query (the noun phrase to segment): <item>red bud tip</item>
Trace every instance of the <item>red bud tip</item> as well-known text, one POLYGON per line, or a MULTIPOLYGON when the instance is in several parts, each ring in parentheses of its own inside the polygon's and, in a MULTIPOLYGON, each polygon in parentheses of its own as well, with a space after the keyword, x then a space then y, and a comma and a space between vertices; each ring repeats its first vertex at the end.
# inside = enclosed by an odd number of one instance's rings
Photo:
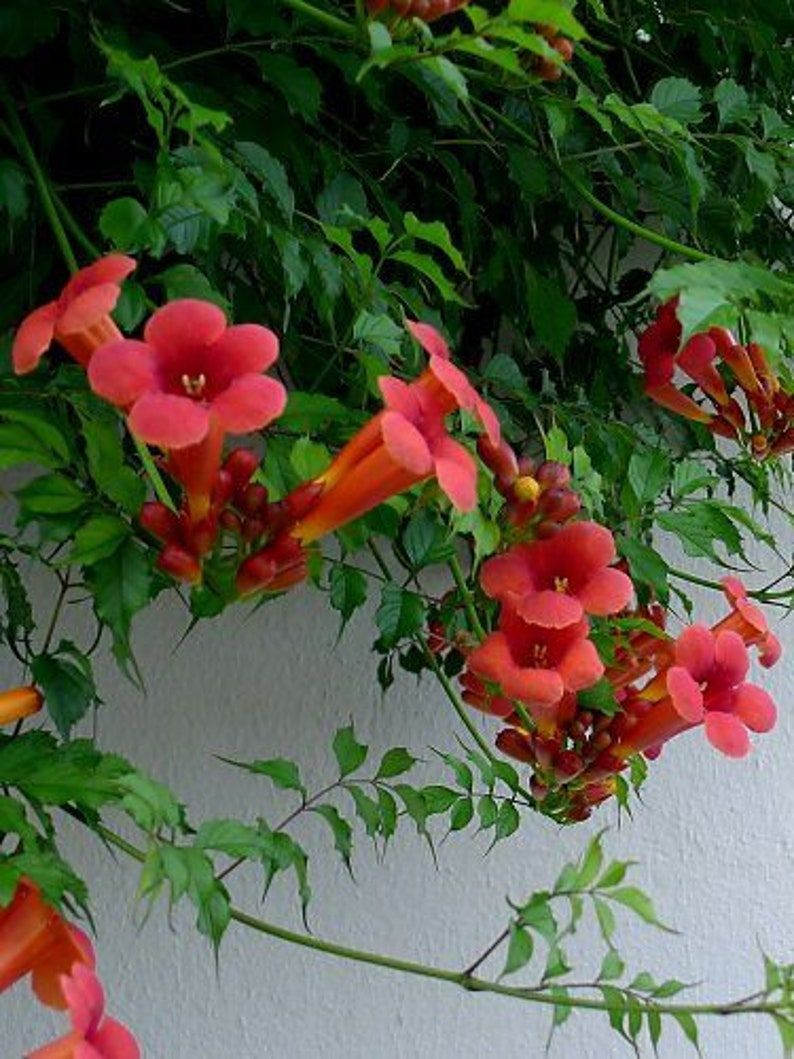
POLYGON ((243 513, 250 516, 255 516, 259 514, 267 502, 268 498, 268 490, 261 484, 253 483, 246 486, 239 498, 238 505, 243 513))
POLYGON ((144 503, 138 517, 138 521, 142 528, 163 543, 169 543, 179 540, 181 533, 179 519, 175 513, 157 500, 144 503))
POLYGON ((183 547, 173 544, 168 544, 161 553, 156 564, 159 569, 178 580, 191 584, 198 584, 201 579, 201 565, 196 556, 183 547))
POLYGON ((224 462, 222 469, 231 476, 236 491, 242 490, 248 483, 259 466, 259 457, 252 449, 239 448, 231 451, 224 462))

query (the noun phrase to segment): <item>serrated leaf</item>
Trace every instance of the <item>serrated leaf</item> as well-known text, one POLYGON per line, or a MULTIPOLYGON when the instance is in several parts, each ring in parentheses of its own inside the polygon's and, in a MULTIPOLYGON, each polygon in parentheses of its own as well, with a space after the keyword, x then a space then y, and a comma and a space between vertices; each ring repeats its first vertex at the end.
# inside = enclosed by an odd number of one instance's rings
POLYGON ((505 964, 501 976, 512 974, 526 966, 531 960, 534 949, 534 943, 530 932, 517 924, 511 922, 508 947, 505 964))
POLYGON ((332 567, 330 577, 330 598, 331 606, 341 614, 343 627, 357 609, 365 603, 367 598, 367 579, 359 570, 340 562, 332 567))
POLYGON ((130 527, 121 519, 112 515, 97 515, 82 525, 75 534, 73 546, 68 559, 70 563, 87 566, 95 563, 112 555, 130 535, 130 527))
POLYGON ((656 83, 650 97, 650 102, 659 112, 685 124, 699 121, 703 115, 700 107, 701 93, 699 88, 684 78, 676 77, 668 77, 656 83))
POLYGON ((644 921, 665 931, 672 932, 670 928, 661 923, 656 914, 651 898, 637 887, 624 887, 610 891, 609 896, 610 900, 617 902, 632 911, 644 921))
POLYGON ((338 764, 341 778, 351 774, 363 765, 368 755, 368 747, 356 740, 353 724, 338 729, 333 739, 332 748, 338 764))
POLYGON ((376 624, 380 632, 379 645, 384 649, 394 647, 399 641, 416 633, 424 624, 426 609, 424 602, 420 596, 393 583, 389 582, 383 585, 380 605, 375 615, 376 624))
POLYGON ((375 779, 389 779, 403 774, 412 768, 417 759, 404 747, 396 747, 386 751, 382 758, 375 779))
POLYGON ((334 845, 336 850, 341 856, 346 867, 350 870, 351 866, 352 844, 352 827, 341 815, 334 805, 327 804, 312 807, 312 811, 324 819, 331 829, 334 839, 334 845))
POLYGON ((460 797, 453 806, 450 815, 450 831, 457 831, 465 829, 473 819, 474 811, 474 807, 472 799, 468 797, 460 797))

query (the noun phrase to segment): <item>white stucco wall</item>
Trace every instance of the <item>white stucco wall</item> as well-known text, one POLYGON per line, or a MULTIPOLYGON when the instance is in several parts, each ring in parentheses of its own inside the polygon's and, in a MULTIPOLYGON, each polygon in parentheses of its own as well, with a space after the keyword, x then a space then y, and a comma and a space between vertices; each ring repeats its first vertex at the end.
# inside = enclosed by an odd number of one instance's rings
MULTIPOLYGON (((677 741, 653 768, 642 806, 618 828, 615 809, 602 810, 591 823, 562 832, 540 816, 486 857, 483 838, 453 837, 442 847, 437 871, 423 843, 406 826, 380 865, 363 839, 357 845, 354 885, 330 850, 323 821, 303 820, 294 833, 313 851, 311 924, 317 935, 426 962, 462 968, 506 923, 505 895, 519 897, 552 881, 565 858, 580 852, 593 830, 610 823, 609 852, 641 861, 636 880, 653 894, 661 917, 682 931, 678 937, 635 925, 620 932, 621 947, 635 968, 704 983, 694 996, 723 999, 754 991, 762 982, 760 949, 794 961, 791 866, 794 849, 794 724, 789 693, 794 655, 790 624, 781 627, 790 658, 764 678, 782 709, 776 733, 758 740, 753 756, 739 764, 717 756, 697 731, 677 741)), ((478 1059, 485 1056, 538 1059, 543 1056, 549 1015, 529 1004, 459 991, 450 986, 340 961, 259 936, 232 924, 222 949, 219 973, 188 915, 176 915, 171 929, 161 907, 141 930, 134 905, 136 871, 76 828, 65 828, 64 849, 91 885, 99 935, 100 968, 112 1012, 136 1030, 148 1059, 315 1059, 478 1059)), ((420 754, 428 745, 452 749, 456 722, 436 684, 401 674, 385 702, 380 698, 368 649, 373 630, 367 615, 358 615, 336 650, 337 619, 315 592, 303 588, 248 618, 242 609, 197 629, 175 653, 185 613, 175 601, 161 603, 139 621, 135 645, 150 691, 143 697, 103 658, 97 673, 106 705, 98 718, 101 745, 119 750, 177 790, 196 819, 227 815, 278 818, 287 802, 267 784, 218 764, 212 752, 245 759, 283 754, 298 760, 316 785, 335 775, 328 745, 334 729, 352 715, 360 737, 377 749, 403 743, 420 754)), ((62 1031, 63 1020, 40 1010, 24 983, 0 998, 0 1059, 14 1059, 62 1031)), ((765 1020, 736 1018, 703 1022, 704 1053, 708 1059, 765 1059, 778 1055, 776 1030, 765 1020)), ((630 1053, 608 1029, 604 1015, 575 1015, 557 1036, 551 1055, 564 1059, 598 1059, 630 1053)), ((236 904, 300 930, 300 916, 291 880, 279 880, 262 907, 257 869, 249 866, 230 879, 236 904)), ((660 1048, 665 1059, 691 1055, 678 1029, 671 1025, 660 1048)), ((704 617, 716 616, 721 604, 709 598, 704 617)), ((18 675, 4 662, 3 683, 18 675)), ((781 523, 778 538, 785 553, 787 536, 781 523)))

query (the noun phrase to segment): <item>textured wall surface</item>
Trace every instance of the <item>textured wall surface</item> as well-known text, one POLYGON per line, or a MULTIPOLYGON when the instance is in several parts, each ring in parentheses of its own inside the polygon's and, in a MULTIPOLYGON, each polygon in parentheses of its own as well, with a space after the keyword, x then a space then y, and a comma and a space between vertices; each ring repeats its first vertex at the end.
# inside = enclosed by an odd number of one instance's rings
MULTIPOLYGON (((462 968, 505 924, 507 894, 517 898, 552 881, 566 856, 578 854, 595 828, 612 825, 607 840, 610 855, 641 860, 636 879, 653 894, 661 917, 683 933, 668 936, 634 924, 620 932, 621 947, 635 968, 703 983, 693 995, 720 999, 751 992, 761 984, 761 948, 781 959, 794 959, 791 868, 794 845, 794 726, 789 693, 794 655, 790 626, 782 626, 790 657, 771 674, 771 686, 781 709, 781 725, 742 763, 722 759, 697 731, 677 741, 654 766, 643 806, 619 825, 611 807, 587 825, 561 832, 543 818, 530 819, 517 836, 487 855, 484 840, 454 837, 442 846, 437 870, 422 842, 406 827, 381 865, 360 840, 353 884, 332 853, 323 821, 303 820, 295 833, 314 854, 311 926, 318 935, 416 960, 462 968)), ((161 907, 143 927, 134 905, 135 871, 76 830, 66 832, 64 849, 91 884, 99 934, 100 965, 112 1011, 134 1028, 149 1059, 282 1059, 477 1059, 484 1056, 537 1059, 544 1055, 548 1013, 523 1003, 456 991, 454 987, 347 963, 231 927, 224 943, 218 975, 208 948, 181 912, 169 923, 161 907)), ((437 686, 404 675, 382 702, 368 651, 373 631, 368 616, 358 615, 335 651, 336 618, 310 590, 299 590, 247 619, 241 610, 200 628, 175 650, 186 616, 173 602, 159 605, 137 625, 137 653, 149 687, 143 697, 104 660, 97 675, 107 706, 99 713, 98 737, 173 787, 189 805, 193 820, 222 815, 280 817, 289 803, 271 794, 269 784, 226 768, 212 758, 213 752, 241 758, 282 754, 297 759, 318 785, 334 776, 329 744, 335 727, 352 715, 361 738, 377 749, 402 743, 419 752, 429 745, 452 750, 455 720, 437 686)), ((63 1021, 39 1010, 22 984, 0 1000, 0 1059, 15 1059, 60 1031, 63 1021)), ((774 1027, 763 1020, 736 1018, 703 1023, 706 1059, 766 1059, 779 1053, 774 1027)), ((585 1013, 572 1018, 555 1039, 552 1057, 588 1059, 631 1054, 607 1028, 605 1016, 585 1013)), ((300 915, 291 881, 279 880, 263 907, 255 868, 244 868, 231 881, 236 904, 300 930, 300 915)), ((667 1059, 692 1055, 677 1028, 670 1026, 660 1052, 667 1059)), ((706 619, 722 609, 716 598, 702 601, 706 619)))

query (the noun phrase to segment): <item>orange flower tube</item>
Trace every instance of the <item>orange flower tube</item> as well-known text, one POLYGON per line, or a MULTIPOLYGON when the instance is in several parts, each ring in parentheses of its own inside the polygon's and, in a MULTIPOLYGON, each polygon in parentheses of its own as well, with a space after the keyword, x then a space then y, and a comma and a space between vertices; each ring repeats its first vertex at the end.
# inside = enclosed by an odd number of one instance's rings
POLYGON ((44 901, 37 886, 28 880, 22 879, 10 904, 0 911, 0 994, 28 974, 32 974, 34 991, 43 1004, 62 1009, 66 1006, 59 982, 61 975, 68 974, 77 962, 93 966, 94 960, 92 947, 86 936, 63 920, 58 911, 44 901))
POLYGON ((42 708, 43 700, 41 692, 34 686, 29 685, 8 689, 0 693, 0 726, 9 724, 36 713, 42 708))

